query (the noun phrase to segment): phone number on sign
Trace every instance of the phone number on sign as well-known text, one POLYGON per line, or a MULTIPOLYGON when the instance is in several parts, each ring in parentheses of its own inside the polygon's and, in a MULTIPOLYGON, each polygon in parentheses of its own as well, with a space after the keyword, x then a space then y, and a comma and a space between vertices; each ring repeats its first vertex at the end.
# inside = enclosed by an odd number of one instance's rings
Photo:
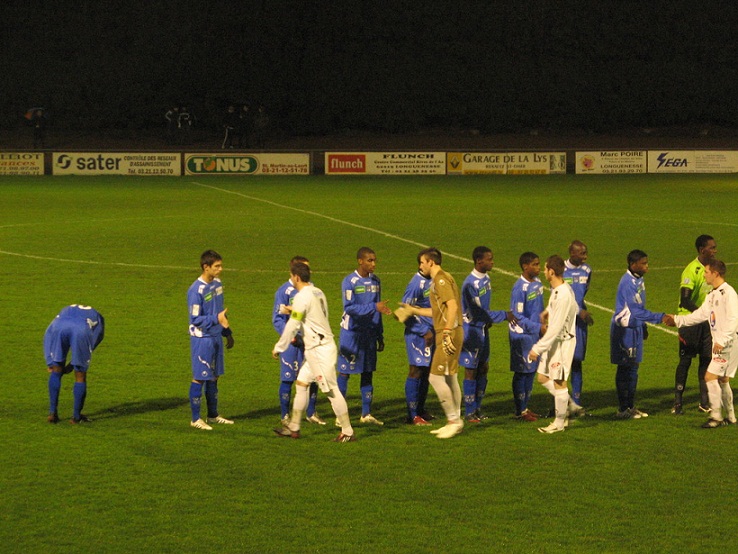
POLYGON ((134 175, 174 175, 175 173, 174 169, 168 169, 164 168, 158 169, 145 169, 129 169, 127 174, 134 175))
POLYGON ((261 172, 267 174, 308 174, 309 170, 308 166, 304 164, 262 164, 261 172))

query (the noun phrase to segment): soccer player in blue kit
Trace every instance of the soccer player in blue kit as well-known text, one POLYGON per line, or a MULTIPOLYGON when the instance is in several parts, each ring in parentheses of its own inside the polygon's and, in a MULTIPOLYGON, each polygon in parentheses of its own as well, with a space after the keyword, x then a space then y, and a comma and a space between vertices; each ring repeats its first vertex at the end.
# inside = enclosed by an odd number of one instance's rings
POLYGON ((587 245, 579 240, 574 240, 569 246, 569 257, 566 261, 563 276, 564 281, 570 285, 574 293, 579 309, 579 313, 576 322, 576 346, 572 363, 570 376, 571 382, 571 402, 568 411, 573 415, 581 415, 585 413, 581 403, 581 394, 583 382, 582 363, 585 359, 589 326, 593 325, 594 321, 586 306, 585 299, 591 279, 592 269, 586 262, 588 255, 587 245))
POLYGON ((75 371, 75 382, 73 388, 73 416, 69 423, 76 424, 90 421, 88 417, 81 413, 87 394, 87 375, 92 353, 104 338, 104 317, 90 306, 73 304, 62 309, 45 331, 43 342, 44 352, 49 374, 48 385, 50 404, 47 422, 58 423, 58 401, 63 375, 75 371), (71 349, 71 361, 67 365, 66 360, 71 349))
POLYGON ((342 282, 343 312, 340 327, 338 369, 338 388, 346 398, 349 375, 357 374, 361 376, 360 388, 362 399, 362 415, 359 422, 384 425, 370 413, 373 399, 373 373, 376 369, 377 353, 384 350, 382 313, 389 316, 392 312, 381 298, 381 287, 379 278, 374 274, 376 263, 376 254, 371 248, 363 247, 357 251, 357 269, 346 277, 342 282))
POLYGON ((646 310, 646 295, 644 277, 648 270, 649 261, 646 253, 638 249, 630 251, 627 257, 628 269, 620 280, 617 291, 615 311, 611 321, 610 331, 611 347, 611 363, 617 365, 616 384, 619 406, 616 419, 637 419, 648 417, 648 413, 635 409, 634 402, 638 379, 639 366, 642 359, 644 341, 647 337, 647 323, 657 324, 669 321, 664 313, 646 310))
POLYGON ((539 416, 528 408, 528 403, 532 390, 539 361, 529 361, 529 351, 545 331, 545 326, 541 321, 541 315, 544 310, 543 295, 543 286, 539 278, 540 270, 540 261, 538 255, 532 252, 524 252, 519 259, 522 274, 513 286, 510 303, 511 311, 517 322, 509 324, 510 360, 510 368, 513 372, 512 385, 516 417, 522 421, 530 422, 537 421, 539 416))
MULTIPOLYGON (((430 366, 435 345, 435 334, 431 317, 415 315, 408 318, 404 323, 405 327, 404 334, 409 370, 405 385, 405 391, 408 414, 407 423, 422 426, 429 425, 433 417, 425 411, 425 406, 429 385, 430 366)), ((401 302, 422 308, 430 308, 430 297, 431 279, 419 271, 410 279, 401 302)), ((420 263, 420 256, 418 256, 418 266, 420 263)))
POLYGON ((465 415, 467 422, 478 423, 487 417, 481 412, 481 404, 486 390, 488 379, 490 344, 488 328, 493 324, 507 321, 512 323, 516 322, 512 312, 490 310, 491 294, 491 284, 488 273, 494 265, 494 258, 491 249, 485 246, 478 246, 473 251, 474 268, 462 284, 461 295, 463 319, 464 340, 459 358, 459 365, 465 368, 465 377, 463 383, 463 395, 465 406, 465 415))
POLYGON ((207 250, 201 255, 200 262, 202 274, 190 287, 187 293, 192 370, 192 381, 190 385, 189 397, 192 414, 191 426, 203 430, 213 430, 209 423, 226 424, 233 424, 233 421, 222 417, 218 411, 218 379, 224 372, 223 337, 226 338, 228 350, 233 347, 234 341, 224 306, 223 286, 219 276, 223 269, 221 256, 213 250, 207 250), (201 417, 201 398, 204 387, 207 406, 207 424, 201 417))
MULTIPOLYGON (((282 420, 288 420, 290 416, 290 404, 292 388, 297 376, 300 367, 304 361, 304 344, 302 336, 299 332, 292 340, 289 346, 279 356, 281 380, 280 378, 279 396, 282 420)), ((298 291, 290 278, 275 293, 272 315, 272 325, 280 337, 286 324, 290 320, 291 308, 294 298, 298 291)), ((318 385, 314 382, 310 384, 309 397, 307 408, 307 421, 325 426, 325 421, 320 418, 316 412, 316 404, 318 385)), ((290 267, 296 263, 303 263, 309 266, 309 260, 302 256, 294 256, 290 262, 290 267)))

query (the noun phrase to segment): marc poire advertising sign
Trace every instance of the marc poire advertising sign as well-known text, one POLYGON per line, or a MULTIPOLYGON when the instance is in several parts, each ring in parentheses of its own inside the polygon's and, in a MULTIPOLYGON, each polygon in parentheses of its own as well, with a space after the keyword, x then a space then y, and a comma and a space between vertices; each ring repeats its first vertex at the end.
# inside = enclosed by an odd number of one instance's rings
POLYGON ((185 158, 185 175, 310 175, 310 155, 306 153, 235 153, 231 154, 209 153, 186 153, 185 158))
POLYGON ((452 175, 500 174, 516 175, 539 174, 566 174, 566 152, 519 152, 497 153, 469 152, 455 152, 447 154, 447 174, 452 175))
POLYGON ((325 174, 330 175, 444 175, 446 171, 446 152, 325 152, 325 174))
POLYGON ((9 175, 19 176, 23 175, 34 176, 44 175, 44 154, 39 152, 0 152, 0 175, 9 175))
POLYGON ((676 151, 672 150, 649 150, 648 155, 648 173, 738 173, 738 151, 699 150, 676 151))
POLYGON ((613 174, 646 173, 647 169, 647 152, 643 150, 628 150, 614 151, 610 150, 608 151, 594 151, 576 152, 576 174, 613 174))
POLYGON ((181 153, 132 153, 110 152, 55 152, 53 154, 52 175, 124 175, 147 176, 181 176, 181 153))

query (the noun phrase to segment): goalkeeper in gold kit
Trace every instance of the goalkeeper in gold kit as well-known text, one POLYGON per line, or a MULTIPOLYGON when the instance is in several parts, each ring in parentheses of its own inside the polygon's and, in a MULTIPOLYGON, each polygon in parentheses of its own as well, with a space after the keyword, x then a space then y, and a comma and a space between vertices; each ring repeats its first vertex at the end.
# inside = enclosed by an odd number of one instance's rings
POLYGON ((435 331, 436 345, 432 360, 429 381, 436 393, 448 420, 447 426, 431 431, 438 438, 447 439, 461 433, 464 424, 461 415, 461 406, 462 396, 457 377, 458 367, 458 351, 463 342, 462 312, 459 289, 453 277, 441 268, 442 254, 437 248, 426 248, 419 253, 419 270, 425 276, 431 278, 431 308, 424 308, 403 304, 401 310, 403 314, 426 316, 432 317, 435 331))

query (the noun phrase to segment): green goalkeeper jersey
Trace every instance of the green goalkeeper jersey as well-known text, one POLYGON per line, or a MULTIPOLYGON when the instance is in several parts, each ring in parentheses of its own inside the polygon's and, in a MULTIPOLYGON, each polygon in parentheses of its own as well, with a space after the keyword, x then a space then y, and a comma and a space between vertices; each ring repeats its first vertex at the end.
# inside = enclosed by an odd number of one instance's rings
MULTIPOLYGON (((687 288, 692 290, 691 299, 697 307, 701 306, 712 287, 706 283, 704 276, 705 268, 697 257, 685 268, 682 274, 680 288, 687 288)), ((677 315, 685 315, 692 312, 679 305, 677 315)))

